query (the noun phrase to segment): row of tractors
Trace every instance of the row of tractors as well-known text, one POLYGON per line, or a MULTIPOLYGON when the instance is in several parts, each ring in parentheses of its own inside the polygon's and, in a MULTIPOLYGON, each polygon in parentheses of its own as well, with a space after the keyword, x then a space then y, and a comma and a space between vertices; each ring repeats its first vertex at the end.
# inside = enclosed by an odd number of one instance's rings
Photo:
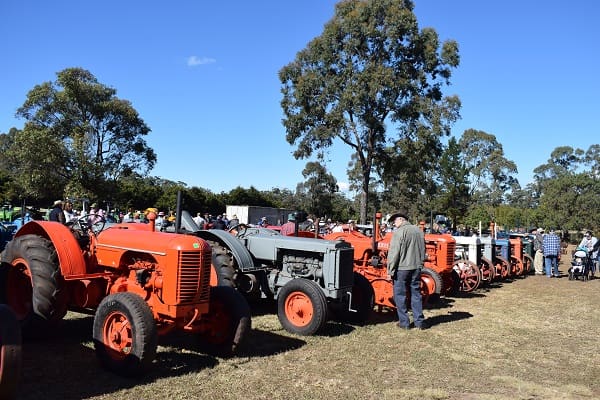
POLYGON ((352 309, 352 293, 359 277, 353 270, 353 249, 348 242, 286 237, 276 232, 240 225, 228 231, 198 229, 188 212, 183 210, 178 198, 177 220, 172 229, 162 232, 155 227, 155 213, 148 213, 149 223, 108 223, 100 216, 82 217, 65 225, 55 222, 35 220, 22 225, 0 255, 0 301, 3 305, 0 315, 0 398, 8 398, 15 391, 20 362, 20 335, 34 336, 52 332, 69 311, 93 315, 92 334, 95 351, 102 367, 124 376, 139 376, 150 369, 157 353, 158 337, 179 330, 197 336, 200 351, 218 356, 229 356, 238 352, 251 328, 250 301, 260 297, 277 301, 277 313, 283 327, 290 332, 305 335, 315 334, 334 315, 341 320, 365 322, 369 304, 361 308, 362 312, 352 309), (6 320, 4 314, 14 317, 6 320))
MULTIPOLYGON (((294 334, 311 335, 320 331, 329 319, 361 324, 368 320, 375 307, 394 308, 391 280, 387 276, 386 257, 391 235, 382 236, 379 225, 370 238, 355 231, 331 234, 324 237, 283 236, 275 230, 240 224, 227 230, 200 230, 178 200, 176 223, 165 233, 155 229, 155 214, 149 213, 149 224, 132 223, 110 224, 102 219, 79 218, 68 225, 45 221, 31 221, 20 228, 1 254, 0 277, 0 302, 10 307, 25 335, 52 330, 70 310, 93 315, 93 339, 96 354, 102 366, 120 375, 137 376, 148 370, 156 356, 158 337, 177 329, 198 336, 200 351, 219 356, 229 356, 238 352, 251 328, 250 304, 256 299, 264 298, 276 301, 278 318, 283 328, 294 334)), ((450 235, 426 235, 427 262, 421 274, 423 299, 428 302, 457 291, 473 291, 486 282, 526 274, 531 264, 530 259, 521 258, 522 249, 492 241, 484 245, 464 243, 450 235)), ((11 390, 4 377, 18 370, 19 345, 7 346, 18 335, 3 318, 1 335, 0 384, 11 390)), ((378 214, 376 224, 382 219, 378 214)))
MULTIPOLYGON (((511 238, 470 237, 425 233, 426 257, 421 274, 421 292, 424 303, 432 304, 442 296, 453 295, 459 292, 472 292, 495 281, 524 277, 532 271, 533 259, 532 248, 528 238, 515 236, 511 238)), ((354 246, 354 261, 355 271, 366 278, 371 285, 375 304, 379 309, 388 308, 395 308, 393 297, 393 282, 387 274, 387 254, 392 234, 384 235, 380 226, 382 214, 376 213, 372 235, 368 236, 358 231, 347 231, 327 234, 322 238, 330 240, 345 240, 354 246)), ((423 222, 420 229, 425 230, 423 222)))

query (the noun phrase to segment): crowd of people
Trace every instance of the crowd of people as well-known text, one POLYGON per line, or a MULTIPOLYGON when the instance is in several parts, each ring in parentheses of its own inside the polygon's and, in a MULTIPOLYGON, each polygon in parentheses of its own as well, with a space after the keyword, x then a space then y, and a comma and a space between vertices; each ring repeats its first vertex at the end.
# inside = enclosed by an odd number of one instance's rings
MULTIPOLYGON (((539 228, 531 232, 534 236, 533 245, 535 253, 534 262, 535 275, 545 275, 551 278, 560 276, 558 265, 560 261, 563 247, 560 238, 552 228, 546 233, 543 228, 539 228)), ((596 270, 599 270, 600 262, 598 247, 599 245, 598 240, 588 229, 577 247, 585 250, 590 256, 592 260, 590 273, 594 277, 596 270)))

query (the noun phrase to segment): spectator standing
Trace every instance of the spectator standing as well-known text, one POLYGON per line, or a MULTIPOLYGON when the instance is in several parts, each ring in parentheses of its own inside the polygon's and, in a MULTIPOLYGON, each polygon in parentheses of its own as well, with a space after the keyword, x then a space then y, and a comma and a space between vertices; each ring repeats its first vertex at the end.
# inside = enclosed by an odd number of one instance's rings
POLYGON ((227 214, 225 213, 222 214, 222 219, 226 226, 226 228, 229 227, 230 222, 228 218, 227 219, 227 214))
POLYGON ((230 221, 229 220, 228 228, 231 228, 237 225, 239 225, 240 222, 236 214, 235 213, 230 221))
POLYGON ((202 216, 202 214, 198 212, 197 214, 193 219, 196 224, 200 229, 204 229, 205 227, 206 221, 202 216))
POLYGON ((68 223, 73 220, 77 218, 73 210, 73 203, 70 201, 66 201, 64 204, 64 209, 63 209, 65 220, 65 224, 68 223))
POLYGON ((258 222, 258 226, 263 227, 265 227, 269 225, 268 221, 266 217, 262 217, 260 221, 258 222))
POLYGON ((218 215, 216 219, 213 224, 212 229, 216 229, 225 230, 227 229, 227 226, 224 221, 222 217, 222 215, 218 215))
POLYGON ((389 247, 387 264, 388 274, 393 281, 394 297, 399 319, 398 326, 402 329, 410 329, 410 321, 407 311, 406 297, 408 288, 410 292, 410 299, 414 322, 414 327, 418 329, 426 329, 427 327, 424 319, 422 301, 420 290, 420 275, 425 256, 425 244, 424 233, 417 227, 409 223, 406 212, 399 211, 392 214, 389 219, 393 224, 395 228, 389 247))
POLYGON ((598 240, 597 238, 593 236, 591 231, 587 231, 579 245, 579 247, 586 248, 589 255, 593 261, 591 267, 591 275, 595 277, 595 273, 597 265, 596 265, 598 257, 598 252, 596 244, 597 244, 598 240), (597 249, 594 251, 594 247, 597 249))
POLYGON ((294 234, 296 229, 295 219, 294 214, 290 213, 291 214, 288 214, 287 222, 282 225, 280 229, 280 233, 285 236, 290 236, 294 234))
POLYGON ((90 211, 88 217, 88 224, 93 225, 102 221, 104 216, 104 212, 98 208, 98 207, 97 203, 93 203, 90 208, 90 211))
POLYGON ((553 229, 550 229, 548 234, 544 235, 542 248, 545 261, 546 275, 548 277, 559 277, 560 275, 558 268, 558 262, 560 259, 560 254, 561 250, 560 241, 559 237, 556 235, 553 229))
POLYGON ((49 215, 49 221, 59 222, 64 224, 65 222, 65 215, 63 211, 63 204, 62 200, 57 200, 53 203, 53 207, 49 215))
POLYGON ((534 267, 536 275, 543 275, 544 269, 544 256, 542 248, 543 244, 543 240, 544 228, 538 228, 535 232, 534 240, 533 245, 535 253, 534 258, 534 267))

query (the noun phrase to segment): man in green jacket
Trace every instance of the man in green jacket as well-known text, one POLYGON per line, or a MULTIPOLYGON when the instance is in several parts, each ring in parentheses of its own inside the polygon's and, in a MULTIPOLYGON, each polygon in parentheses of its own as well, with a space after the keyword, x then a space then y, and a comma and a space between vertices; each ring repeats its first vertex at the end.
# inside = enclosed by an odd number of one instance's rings
POLYGON ((424 233, 417 227, 409 223, 406 212, 399 211, 393 213, 389 219, 395 228, 390 244, 387 263, 388 273, 394 283, 394 298, 399 319, 398 326, 403 329, 410 329, 410 321, 407 311, 406 296, 409 287, 414 327, 418 329, 427 329, 424 319, 422 301, 420 290, 420 272, 423 267, 425 255, 425 246, 424 233))

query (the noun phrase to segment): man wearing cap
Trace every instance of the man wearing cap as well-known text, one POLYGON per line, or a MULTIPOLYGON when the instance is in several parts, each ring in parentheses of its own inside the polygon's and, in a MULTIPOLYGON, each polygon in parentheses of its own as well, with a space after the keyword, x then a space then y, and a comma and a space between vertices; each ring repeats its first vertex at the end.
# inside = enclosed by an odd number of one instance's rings
POLYGON ((407 287, 410 291, 410 296, 414 327, 418 329, 427 329, 424 319, 422 301, 420 290, 420 272, 423 267, 425 255, 425 242, 423 232, 415 226, 409 223, 406 212, 399 211, 392 214, 389 219, 395 228, 389 247, 387 264, 388 274, 393 279, 394 297, 399 319, 398 326, 402 329, 410 329, 410 322, 406 303, 407 287))
POLYGON ((534 267, 536 275, 543 275, 544 267, 544 257, 542 249, 543 243, 543 237, 544 229, 540 227, 535 231, 534 235, 535 235, 533 244, 535 253, 534 260, 534 267))
POLYGON ((65 217, 63 211, 63 204, 62 200, 57 200, 53 203, 53 207, 49 215, 49 220, 52 221, 59 222, 64 224, 65 222, 65 217))
POLYGON ((280 229, 280 233, 285 236, 290 236, 294 234, 296 225, 295 224, 295 218, 293 213, 288 214, 288 221, 282 225, 280 229))

